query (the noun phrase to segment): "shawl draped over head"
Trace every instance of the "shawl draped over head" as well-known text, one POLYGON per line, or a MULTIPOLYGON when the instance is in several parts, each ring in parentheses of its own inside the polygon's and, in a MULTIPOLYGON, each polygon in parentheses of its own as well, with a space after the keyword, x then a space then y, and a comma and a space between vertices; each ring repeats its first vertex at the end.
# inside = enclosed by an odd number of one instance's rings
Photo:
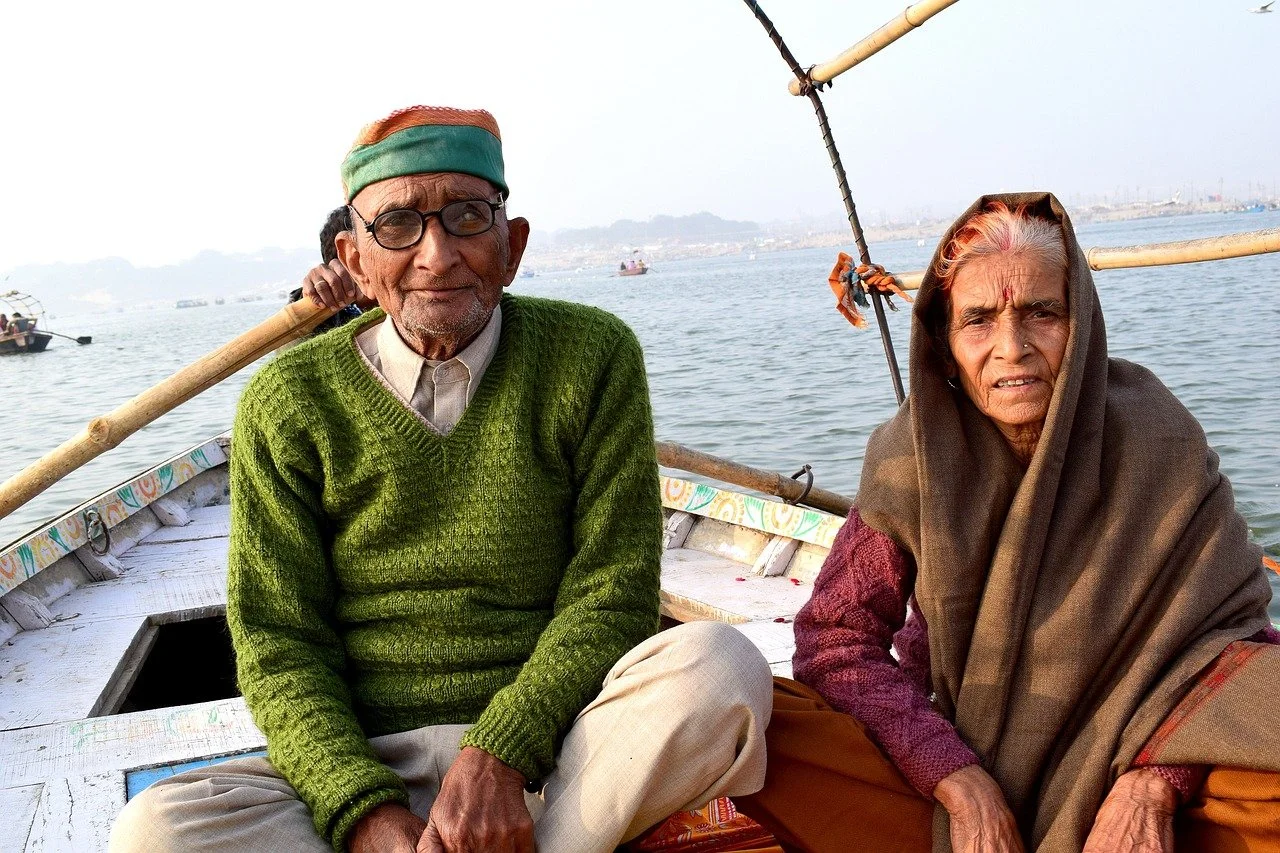
MULTIPOLYGON (((1049 193, 983 196, 944 235, 914 305, 908 402, 869 439, 856 507, 867 524, 889 536, 915 559, 915 597, 927 624, 935 701, 1001 787, 1026 839, 1041 852, 1080 850, 1112 781, 1147 747, 1148 764, 1219 763, 1280 771, 1280 730, 1271 721, 1280 693, 1280 648, 1237 642, 1269 626, 1266 608, 1271 594, 1255 547, 1200 425, 1151 372, 1108 355, 1104 324, 1091 274, 1064 209, 1049 193), (959 227, 994 200, 1062 224, 1066 246, 1069 338, 1040 441, 1025 472, 993 423, 964 394, 948 385, 945 358, 931 339, 932 319, 947 303, 933 266, 959 227), (1229 647, 1259 653, 1233 677, 1218 677, 1207 691, 1205 671, 1229 647)), ((950 850, 945 809, 937 808, 934 850, 950 850)))

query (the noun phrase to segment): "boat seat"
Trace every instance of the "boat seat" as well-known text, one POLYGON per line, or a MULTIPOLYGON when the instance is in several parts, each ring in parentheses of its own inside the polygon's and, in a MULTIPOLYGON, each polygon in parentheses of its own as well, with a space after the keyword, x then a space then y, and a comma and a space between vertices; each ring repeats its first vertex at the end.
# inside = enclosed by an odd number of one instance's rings
POLYGON ((672 548, 663 554, 660 599, 663 615, 681 622, 707 620, 726 622, 745 634, 764 655, 774 675, 792 677, 791 662, 795 647, 792 621, 811 593, 811 584, 784 575, 764 576, 753 573, 751 566, 712 553, 684 548, 672 548))
POLYGON ((736 624, 760 621, 791 620, 809 598, 811 586, 785 575, 767 577, 754 574, 751 566, 711 553, 683 548, 674 548, 664 552, 662 563, 661 596, 663 614, 680 621, 713 620, 736 624))

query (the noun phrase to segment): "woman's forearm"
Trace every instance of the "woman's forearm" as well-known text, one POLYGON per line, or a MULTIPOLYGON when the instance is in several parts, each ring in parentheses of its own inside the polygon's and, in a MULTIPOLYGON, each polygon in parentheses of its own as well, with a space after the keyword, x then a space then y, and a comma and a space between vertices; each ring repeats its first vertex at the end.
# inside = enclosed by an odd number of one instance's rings
POLYGON ((911 784, 928 797, 942 778, 977 761, 976 755, 962 741, 951 723, 933 709, 922 682, 902 670, 889 652, 896 632, 903 626, 912 579, 906 558, 891 540, 863 524, 855 510, 841 530, 817 580, 810 601, 795 618, 796 650, 794 662, 796 677, 819 692, 836 709, 857 718, 911 784))

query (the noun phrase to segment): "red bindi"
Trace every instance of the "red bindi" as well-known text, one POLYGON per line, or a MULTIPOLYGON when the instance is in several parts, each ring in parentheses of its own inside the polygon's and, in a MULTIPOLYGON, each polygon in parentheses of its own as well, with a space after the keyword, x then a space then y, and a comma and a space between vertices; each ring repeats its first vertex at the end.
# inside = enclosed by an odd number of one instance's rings
POLYGON ((1002 288, 1002 295, 1005 302, 1009 301, 1011 297, 1011 288, 1007 285, 1002 288))

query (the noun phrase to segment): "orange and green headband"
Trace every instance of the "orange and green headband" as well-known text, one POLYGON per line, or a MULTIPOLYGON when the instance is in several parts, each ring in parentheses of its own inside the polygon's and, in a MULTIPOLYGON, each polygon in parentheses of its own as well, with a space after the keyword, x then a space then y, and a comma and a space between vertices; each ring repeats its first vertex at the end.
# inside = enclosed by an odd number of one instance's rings
POLYGON ((509 191, 505 182, 500 132, 493 116, 485 110, 466 110, 444 107, 415 106, 396 111, 364 128, 343 161, 341 168, 345 197, 349 203, 365 186, 390 178, 421 173, 455 172, 484 178, 496 186, 505 199, 509 191))

